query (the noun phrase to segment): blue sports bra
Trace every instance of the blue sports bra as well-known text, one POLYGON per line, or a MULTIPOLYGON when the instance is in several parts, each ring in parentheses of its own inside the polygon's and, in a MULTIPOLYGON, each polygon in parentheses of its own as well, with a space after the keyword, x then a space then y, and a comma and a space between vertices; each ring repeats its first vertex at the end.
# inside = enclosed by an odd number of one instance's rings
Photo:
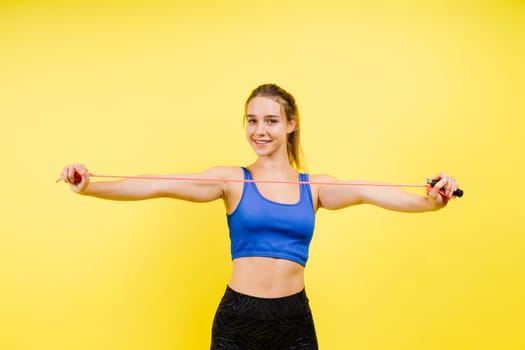
MULTIPOLYGON (((313 235, 315 223, 315 214, 311 192, 309 184, 300 184, 300 200, 294 204, 289 204, 274 202, 262 196, 254 182, 245 182, 240 202, 234 212, 227 216, 230 235, 232 259, 253 256, 278 258, 290 260, 305 266, 308 258, 309 245, 313 235)), ((248 169, 243 167, 244 179, 249 180, 253 179, 248 169)), ((298 181, 308 181, 308 175, 301 173, 298 181)))

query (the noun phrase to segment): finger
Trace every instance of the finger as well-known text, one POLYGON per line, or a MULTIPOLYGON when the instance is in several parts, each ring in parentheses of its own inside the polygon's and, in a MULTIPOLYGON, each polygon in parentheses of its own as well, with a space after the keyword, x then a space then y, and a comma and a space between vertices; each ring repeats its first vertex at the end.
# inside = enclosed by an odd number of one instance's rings
POLYGON ((444 187, 447 183, 447 178, 445 177, 443 177, 435 184, 430 192, 430 194, 433 198, 437 198, 442 194, 439 192, 445 193, 443 190, 444 187))
POLYGON ((437 188, 441 189, 445 186, 447 182, 447 178, 446 174, 442 173, 441 173, 437 175, 432 179, 436 180, 434 187, 437 188))
POLYGON ((85 180, 87 174, 87 170, 84 165, 85 164, 75 164, 75 170, 74 179, 74 183, 78 185, 79 184, 81 184, 86 181, 85 180))
POLYGON ((454 192, 458 189, 458 185, 456 180, 455 179, 451 177, 450 179, 449 188, 449 192, 451 197, 455 196, 454 195, 454 192))
POLYGON ((76 164, 75 165, 75 169, 78 173, 82 173, 81 174, 86 172, 86 168, 84 164, 80 163, 76 164))
POLYGON ((80 164, 74 164, 73 167, 74 172, 73 177, 73 183, 76 184, 80 183, 82 180, 82 176, 81 174, 82 170, 82 165, 80 164))
POLYGON ((443 190, 448 198, 450 198, 454 197, 454 193, 457 189, 457 183, 455 179, 450 176, 446 175, 445 173, 441 173, 440 176, 444 179, 446 180, 443 190))
POLYGON ((71 184, 74 183, 74 177, 75 169, 73 165, 71 165, 67 167, 67 182, 71 184))

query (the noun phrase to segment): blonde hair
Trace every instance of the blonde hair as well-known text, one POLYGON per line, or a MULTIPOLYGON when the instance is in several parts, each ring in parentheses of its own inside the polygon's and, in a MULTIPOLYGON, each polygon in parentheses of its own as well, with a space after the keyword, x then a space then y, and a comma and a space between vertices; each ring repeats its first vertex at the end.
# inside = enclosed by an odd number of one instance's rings
POLYGON ((302 170, 304 165, 302 160, 303 154, 300 142, 300 121, 299 112, 294 97, 284 89, 275 84, 263 84, 254 89, 246 100, 245 107, 245 115, 246 115, 249 102, 256 97, 265 97, 273 99, 283 107, 288 122, 295 121, 295 130, 287 135, 287 151, 290 164, 297 170, 302 170))

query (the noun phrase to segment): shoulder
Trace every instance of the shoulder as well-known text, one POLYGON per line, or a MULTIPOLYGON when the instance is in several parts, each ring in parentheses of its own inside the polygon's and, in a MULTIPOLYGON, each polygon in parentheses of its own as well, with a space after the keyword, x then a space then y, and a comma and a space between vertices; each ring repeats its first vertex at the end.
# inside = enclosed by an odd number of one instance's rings
POLYGON ((309 174, 309 181, 311 184, 312 188, 314 188, 318 190, 325 186, 338 181, 334 176, 326 174, 309 174))
POLYGON ((207 177, 225 180, 219 184, 222 188, 223 198, 225 202, 227 212, 231 213, 238 204, 241 197, 244 185, 242 181, 244 178, 244 173, 241 166, 217 166, 207 170, 206 177, 207 177), (228 180, 238 180, 236 181, 226 181, 228 180))
POLYGON ((322 188, 331 183, 339 181, 336 178, 330 175, 326 174, 310 174, 309 177, 309 181, 311 184, 312 189, 318 191, 322 188))
POLYGON ((334 177, 330 175, 326 174, 309 174, 310 181, 313 182, 320 182, 318 183, 327 182, 331 182, 336 181, 338 180, 334 177))

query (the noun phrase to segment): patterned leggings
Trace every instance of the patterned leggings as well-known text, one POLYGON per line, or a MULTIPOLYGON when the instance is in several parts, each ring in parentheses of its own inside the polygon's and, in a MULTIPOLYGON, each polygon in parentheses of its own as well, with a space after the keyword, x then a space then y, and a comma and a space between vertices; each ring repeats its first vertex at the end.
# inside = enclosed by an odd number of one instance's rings
POLYGON ((313 320, 305 290, 293 295, 279 298, 260 298, 239 293, 228 287, 221 301, 213 322, 211 350, 318 350, 318 345, 313 320))

